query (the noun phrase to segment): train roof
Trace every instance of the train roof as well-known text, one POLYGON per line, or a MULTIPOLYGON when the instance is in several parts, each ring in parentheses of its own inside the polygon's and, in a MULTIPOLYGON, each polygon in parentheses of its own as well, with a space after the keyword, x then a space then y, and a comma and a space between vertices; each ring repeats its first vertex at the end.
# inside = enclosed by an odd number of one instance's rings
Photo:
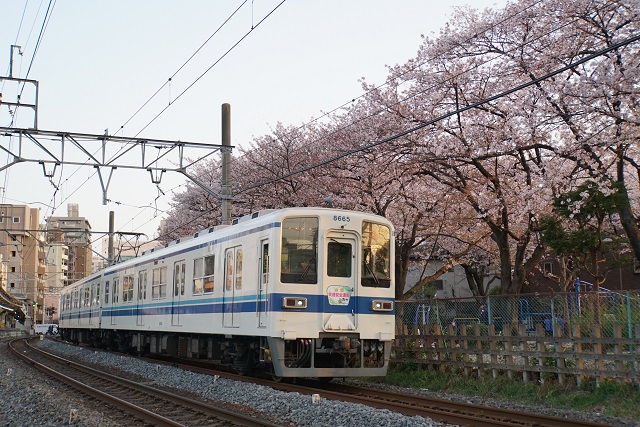
POLYGON ((383 222, 388 222, 387 218, 371 213, 332 208, 312 207, 294 207, 292 208, 262 210, 234 219, 231 225, 217 225, 200 231, 191 236, 182 237, 168 243, 161 247, 157 247, 143 252, 140 256, 109 266, 65 287, 65 290, 94 280, 115 271, 125 270, 151 259, 168 255, 174 252, 176 245, 189 243, 193 245, 203 244, 211 239, 210 234, 215 232, 220 238, 235 233, 242 229, 270 222, 282 217, 303 214, 313 214, 333 212, 372 218, 376 218, 383 222))

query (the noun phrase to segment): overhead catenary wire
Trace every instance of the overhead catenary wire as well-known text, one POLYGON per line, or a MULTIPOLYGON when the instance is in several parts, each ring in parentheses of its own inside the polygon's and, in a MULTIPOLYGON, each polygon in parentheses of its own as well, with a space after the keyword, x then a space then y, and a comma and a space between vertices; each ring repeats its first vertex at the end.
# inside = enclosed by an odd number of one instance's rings
MULTIPOLYGON (((366 145, 362 147, 344 152, 320 162, 304 167, 270 180, 262 182, 244 189, 233 194, 233 197, 250 190, 271 184, 287 178, 331 163, 346 157, 375 147, 395 140, 408 135, 450 117, 481 106, 511 94, 542 82, 562 73, 570 70, 575 67, 585 63, 614 50, 640 40, 640 36, 635 36, 605 48, 604 48, 578 60, 548 73, 542 76, 526 82, 466 106, 458 108, 436 117, 397 134, 366 145)), ((165 233, 169 234, 187 225, 194 220, 203 217, 207 212, 205 212, 183 223, 177 225, 172 228, 165 233)))
MULTIPOLYGON (((55 6, 55 0, 50 0, 45 14, 31 59, 29 65, 27 72, 24 79, 27 80, 35 59, 36 55, 38 51, 55 6)), ((29 2, 27 1, 23 10, 18 30, 16 36, 14 44, 17 44, 27 8, 29 2)), ((17 108, 12 117, 11 121, 8 127, 13 127, 18 113, 17 108)), ((7 170, 4 175, 4 184, 3 188, 7 188, 9 174, 9 170, 7 170)), ((24 89, 26 83, 23 83, 18 96, 18 100, 21 99, 24 89)), ((42 3, 41 1, 31 31, 33 31, 42 3)), ((4 201, 5 192, 3 192, 1 199, 4 201)), ((30 31, 27 43, 31 35, 30 31)), ((11 145, 11 138, 10 140, 10 147, 11 145)), ((4 86, 4 79, 3 84, 4 86)))
POLYGON ((481 106, 549 79, 559 74, 563 73, 592 60, 609 52, 640 40, 640 34, 624 40, 602 49, 546 74, 499 93, 463 107, 458 108, 433 118, 411 128, 388 137, 342 153, 311 165, 293 171, 270 180, 253 185, 233 194, 235 196, 244 192, 270 184, 311 170, 334 162, 351 155, 365 151, 408 135, 450 117, 481 106))
MULTIPOLYGON (((349 100, 311 120, 308 121, 281 136, 278 139, 284 138, 293 134, 302 129, 303 129, 340 110, 360 99, 365 97, 375 91, 389 85, 389 79, 362 94, 349 100)), ((486 26, 483 30, 460 42, 462 43, 467 42, 478 36, 478 35, 494 29, 499 25, 504 23, 512 19, 545 0, 536 0, 527 6, 506 17, 499 21, 486 26)), ((425 61, 419 62, 402 73, 398 74, 394 78, 402 77, 410 72, 414 71, 426 63, 426 59, 425 61)), ((564 24, 546 33, 547 35, 569 24, 564 24)), ((311 141, 308 145, 317 141, 311 141)), ((521 45, 521 47, 528 43, 525 43, 521 45)), ((481 65, 481 64, 474 66, 477 67, 481 65)), ((462 71, 461 74, 467 71, 462 71)), ((491 59, 486 62, 492 61, 491 59)))
MULTIPOLYGON (((54 10, 56 2, 56 0, 49 0, 49 2, 38 37, 26 74, 24 78, 25 80, 28 79, 30 73, 40 46, 44 36, 47 27, 54 10)), ((17 99, 21 99, 26 83, 24 81, 17 99)), ((7 127, 13 127, 15 120, 16 115, 14 115, 12 119, 11 124, 7 127)))
MULTIPOLYGON (((183 91, 167 106, 159 113, 143 128, 132 138, 136 138, 141 133, 162 114, 176 101, 181 97, 189 90, 210 71, 226 56, 234 49, 245 39, 262 23, 278 9, 286 0, 282 0, 265 16, 237 41, 220 57, 183 91)), ((184 68, 184 67, 220 29, 229 21, 246 2, 245 0, 224 22, 191 56, 174 74, 172 78, 184 68)), ((83 182, 72 194, 76 192, 99 172, 95 171, 92 176, 83 182)), ((129 144, 125 144, 117 153, 113 155, 111 159, 117 156, 129 144)), ((166 83, 151 97, 153 98, 166 84, 166 83)), ((146 105, 151 99, 151 98, 144 104, 146 105)), ((127 122, 134 118, 132 116, 127 122)), ((139 109, 140 111, 144 106, 139 109)))
MULTIPOLYGON (((407 101, 436 88, 441 83, 435 83, 409 96, 399 100, 382 108, 348 123, 326 134, 312 140, 297 148, 300 149, 317 144, 319 142, 326 139, 331 136, 347 129, 356 124, 359 124, 380 114, 387 111, 389 108, 397 106, 407 101)), ((576 18, 572 21, 564 23, 524 43, 514 46, 511 50, 506 52, 516 51, 539 39, 552 34, 557 31, 580 20, 576 18)), ((468 72, 472 71, 499 59, 495 57, 476 63, 472 66, 462 70, 447 79, 448 81, 452 81, 468 72)), ((316 121, 312 120, 281 136, 273 139, 280 140, 292 134, 316 121)), ((354 101, 367 95, 389 84, 388 81, 374 88, 357 98, 353 99, 354 101)), ((426 62, 423 62, 396 76, 403 76, 409 72, 414 71, 426 62)), ((510 16, 509 19, 527 11, 527 7, 510 16)), ((483 32, 495 29, 498 23, 490 25, 483 32)), ((474 35, 464 41, 469 41, 478 36, 477 32, 474 35)), ((350 103, 348 102, 331 111, 335 111, 350 103)), ((544 0, 539 0, 529 6, 530 7, 544 0)), ((503 19, 500 23, 504 23, 508 19, 503 19)), ((407 82, 406 80, 400 84, 407 82)))
POLYGON ((235 10, 232 14, 228 16, 225 20, 195 51, 168 79, 167 81, 160 86, 153 95, 152 95, 144 102, 142 106, 137 109, 133 115, 126 120, 124 124, 120 126, 119 130, 121 130, 147 105, 161 92, 163 88, 170 84, 177 75, 204 47, 236 14, 247 2, 249 0, 244 0, 235 10))
POLYGON ((178 96, 174 98, 172 102, 166 106, 143 127, 134 137, 136 137, 154 122, 169 108, 187 92, 211 70, 242 42, 246 38, 279 8, 286 0, 282 0, 279 4, 275 6, 272 10, 257 23, 248 31, 235 43, 225 52, 208 68, 181 92, 178 96))

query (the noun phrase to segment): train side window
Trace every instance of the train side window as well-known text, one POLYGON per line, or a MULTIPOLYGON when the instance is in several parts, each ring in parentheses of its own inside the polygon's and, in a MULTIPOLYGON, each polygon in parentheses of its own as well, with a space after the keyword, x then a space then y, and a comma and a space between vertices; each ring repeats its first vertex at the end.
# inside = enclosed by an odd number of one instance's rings
POLYGON ((215 256, 206 256, 208 257, 199 258, 194 260, 193 294, 212 293, 214 290, 214 280, 215 256))
POLYGON ((113 302, 114 304, 119 302, 119 293, 120 289, 119 284, 119 278, 114 278, 113 281, 113 302))
POLYGON ((226 273, 225 290, 228 291, 232 290, 233 282, 233 250, 227 250, 226 257, 226 273))
POLYGON ((262 284, 268 284, 269 278, 269 244, 267 243, 263 243, 262 254, 262 284))
POLYGON ((85 286, 84 289, 84 296, 83 307, 89 307, 90 305, 90 290, 88 286, 85 286))
POLYGON ((104 300, 105 304, 109 304, 110 298, 110 290, 109 281, 106 281, 105 284, 105 289, 104 300))
POLYGON ((235 283, 235 288, 239 291, 242 287, 242 270, 243 254, 242 249, 238 249, 236 254, 235 283))
POLYGON ((186 265, 185 261, 184 260, 174 263, 174 279, 173 283, 174 289, 174 296, 184 295, 185 287, 186 265))
POLYGON ((319 221, 317 217, 296 217, 282 220, 282 233, 281 256, 280 262, 281 266, 281 282, 286 283, 296 283, 317 284, 317 278, 318 230, 319 221))
POLYGON ((162 267, 153 269, 152 276, 152 299, 157 299, 166 298, 167 276, 167 267, 162 267))
POLYGON ((133 275, 127 275, 123 277, 123 302, 128 302, 133 301, 134 283, 133 279, 133 275))
POLYGON ((215 256, 208 256, 204 258, 204 293, 212 293, 214 290, 214 283, 215 261, 215 256))
POLYGON ((391 234, 388 226, 365 221, 363 221, 362 232, 362 259, 361 282, 362 286, 389 288, 391 283, 390 270, 391 261, 390 256, 390 242, 391 234))
POLYGON ((181 265, 180 290, 181 295, 184 295, 185 291, 186 270, 186 263, 183 261, 181 265))
POLYGON ((95 287, 95 292, 93 298, 93 303, 91 304, 95 305, 100 306, 100 299, 101 295, 100 294, 101 288, 100 283, 98 283, 94 285, 95 287))
POLYGON ((139 272, 138 277, 138 301, 142 301, 146 300, 147 290, 147 270, 143 270, 139 272))
POLYGON ((193 285, 192 292, 194 295, 203 294, 203 285, 204 281, 203 277, 204 275, 204 258, 198 258, 194 259, 193 274, 193 285))

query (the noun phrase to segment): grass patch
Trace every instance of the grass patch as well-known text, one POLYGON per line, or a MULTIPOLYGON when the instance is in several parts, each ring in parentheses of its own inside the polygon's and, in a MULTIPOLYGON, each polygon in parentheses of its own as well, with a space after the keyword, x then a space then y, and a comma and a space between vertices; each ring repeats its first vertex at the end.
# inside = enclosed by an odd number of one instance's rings
POLYGON ((389 370, 384 382, 392 385, 425 389, 436 392, 442 392, 496 399, 531 405, 545 405, 557 408, 592 412, 610 416, 634 419, 640 419, 640 392, 637 385, 621 384, 611 381, 603 381, 597 388, 594 381, 586 381, 580 386, 564 386, 548 381, 543 385, 532 382, 525 384, 521 381, 500 377, 495 379, 489 374, 478 377, 475 373, 467 377, 460 372, 449 372, 426 370, 421 369, 416 365, 408 363, 398 365, 389 370))

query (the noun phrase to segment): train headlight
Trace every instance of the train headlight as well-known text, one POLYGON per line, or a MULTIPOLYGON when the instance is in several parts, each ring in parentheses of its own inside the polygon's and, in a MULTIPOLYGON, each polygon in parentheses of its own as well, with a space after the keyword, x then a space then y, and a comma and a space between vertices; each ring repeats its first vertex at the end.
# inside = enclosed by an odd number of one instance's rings
POLYGON ((307 308, 307 298, 293 297, 287 297, 283 298, 283 308, 292 309, 303 309, 307 308))
POLYGON ((375 311, 385 311, 383 312, 393 311, 394 307, 394 303, 392 301, 378 300, 373 300, 372 303, 372 310, 375 311))

